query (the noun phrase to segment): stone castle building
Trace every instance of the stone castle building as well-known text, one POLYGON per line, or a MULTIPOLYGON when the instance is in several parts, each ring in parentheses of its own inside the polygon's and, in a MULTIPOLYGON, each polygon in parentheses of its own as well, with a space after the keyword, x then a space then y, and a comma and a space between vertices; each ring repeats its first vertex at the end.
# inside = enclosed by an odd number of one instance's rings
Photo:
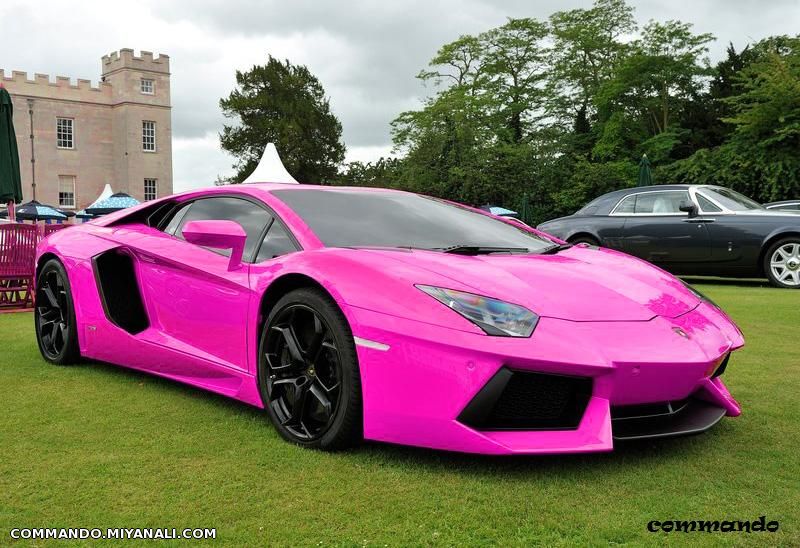
POLYGON ((142 201, 172 194, 172 142, 169 57, 162 54, 155 58, 151 52, 143 51, 139 57, 129 48, 102 57, 102 76, 98 87, 92 87, 90 80, 78 79, 74 85, 68 77, 57 76, 54 83, 47 74, 35 74, 31 80, 25 72, 13 71, 9 77, 0 69, 0 80, 10 93, 14 108, 14 122, 18 144, 24 200, 36 199, 40 202, 66 209, 82 210, 96 199, 107 183, 117 192, 125 192, 142 201))

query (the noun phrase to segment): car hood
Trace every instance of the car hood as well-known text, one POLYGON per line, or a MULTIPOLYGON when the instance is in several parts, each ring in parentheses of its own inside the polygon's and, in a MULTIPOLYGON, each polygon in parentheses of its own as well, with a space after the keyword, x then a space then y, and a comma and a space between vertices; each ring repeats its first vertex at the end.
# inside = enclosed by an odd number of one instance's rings
POLYGON ((565 216, 549 220, 539 224, 536 228, 539 230, 543 229, 545 227, 567 220, 577 217, 577 215, 568 215, 570 216, 565 216))
POLYGON ((680 280, 645 262, 611 250, 575 246, 555 254, 545 255, 490 255, 468 256, 422 251, 405 252, 385 250, 364 250, 364 253, 376 254, 392 261, 403 263, 402 277, 414 283, 437 285, 500 299, 524 306, 541 316, 576 321, 647 321, 656 316, 677 317, 697 307, 700 301, 680 280))

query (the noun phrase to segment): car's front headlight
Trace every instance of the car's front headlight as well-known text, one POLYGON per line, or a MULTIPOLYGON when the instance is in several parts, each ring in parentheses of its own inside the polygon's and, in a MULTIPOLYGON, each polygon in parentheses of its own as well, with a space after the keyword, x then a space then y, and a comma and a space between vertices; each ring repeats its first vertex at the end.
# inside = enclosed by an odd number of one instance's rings
POLYGON ((416 285, 417 288, 426 293, 480 327, 486 334, 495 336, 530 337, 540 318, 534 313, 524 307, 480 295, 459 291, 424 285, 416 285))

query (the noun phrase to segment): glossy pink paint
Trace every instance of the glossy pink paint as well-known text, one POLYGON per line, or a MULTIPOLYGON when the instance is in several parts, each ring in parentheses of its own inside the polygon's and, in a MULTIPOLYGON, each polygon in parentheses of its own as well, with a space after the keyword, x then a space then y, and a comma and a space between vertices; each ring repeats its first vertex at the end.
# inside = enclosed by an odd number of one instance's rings
MULTIPOLYGON (((733 417, 741 410, 719 378, 710 379, 709 374, 728 353, 745 344, 740 331, 722 311, 698 298, 677 279, 647 263, 610 250, 576 246, 555 255, 495 256, 458 256, 425 251, 326 248, 303 221, 269 191, 276 189, 303 189, 304 185, 259 185, 207 188, 166 199, 185 201, 201 195, 240 194, 262 201, 281 217, 304 250, 256 264, 234 265, 228 258, 146 226, 123 221, 148 203, 50 236, 41 242, 37 258, 52 254, 65 263, 75 302, 81 352, 84 356, 164 376, 263 407, 256 379, 262 295, 275 280, 287 275, 305 275, 324 287, 342 310, 355 337, 384 344, 386 349, 357 345, 364 404, 364 436, 368 439, 449 450, 493 454, 609 451, 612 447, 610 406, 681 399, 693 395, 721 406, 733 417), (592 398, 577 430, 481 432, 457 422, 458 413, 503 365, 524 370, 593 377, 592 398), (487 336, 476 326, 414 287, 419 283, 486 295, 527 307, 542 318, 532 336, 524 339, 487 336), (96 284, 91 258, 114 247, 132 256, 150 326, 134 336, 107 320, 96 284)), ((190 242, 234 248, 241 233, 224 221, 205 221, 191 228, 190 242), (209 242, 212 233, 223 234, 222 241, 209 242)), ((314 186, 334 193, 342 189, 314 186)))
POLYGON ((231 251, 228 270, 233 270, 240 267, 247 236, 245 231, 238 223, 227 220, 207 220, 205 221, 193 221, 186 223, 182 230, 183 235, 187 242, 200 246, 231 251))

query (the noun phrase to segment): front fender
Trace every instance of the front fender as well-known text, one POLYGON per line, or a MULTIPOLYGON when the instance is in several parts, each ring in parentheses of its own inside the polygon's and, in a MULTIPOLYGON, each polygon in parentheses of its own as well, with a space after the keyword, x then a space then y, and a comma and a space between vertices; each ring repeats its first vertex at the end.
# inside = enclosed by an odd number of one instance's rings
POLYGON ((297 274, 309 277, 321 285, 334 299, 350 321, 354 332, 358 328, 348 310, 355 308, 376 311, 400 318, 410 319, 472 333, 483 334, 481 330, 471 322, 448 309, 415 287, 415 283, 450 287, 454 285, 453 280, 427 270, 415 268, 403 262, 368 256, 368 252, 343 249, 327 248, 288 255, 280 260, 251 266, 252 289, 261 296, 274 281, 286 275, 297 274))
POLYGON ((764 237, 761 243, 762 249, 762 257, 766 250, 767 246, 777 240, 788 236, 800 237, 800 226, 794 225, 783 225, 771 231, 768 235, 764 237))

